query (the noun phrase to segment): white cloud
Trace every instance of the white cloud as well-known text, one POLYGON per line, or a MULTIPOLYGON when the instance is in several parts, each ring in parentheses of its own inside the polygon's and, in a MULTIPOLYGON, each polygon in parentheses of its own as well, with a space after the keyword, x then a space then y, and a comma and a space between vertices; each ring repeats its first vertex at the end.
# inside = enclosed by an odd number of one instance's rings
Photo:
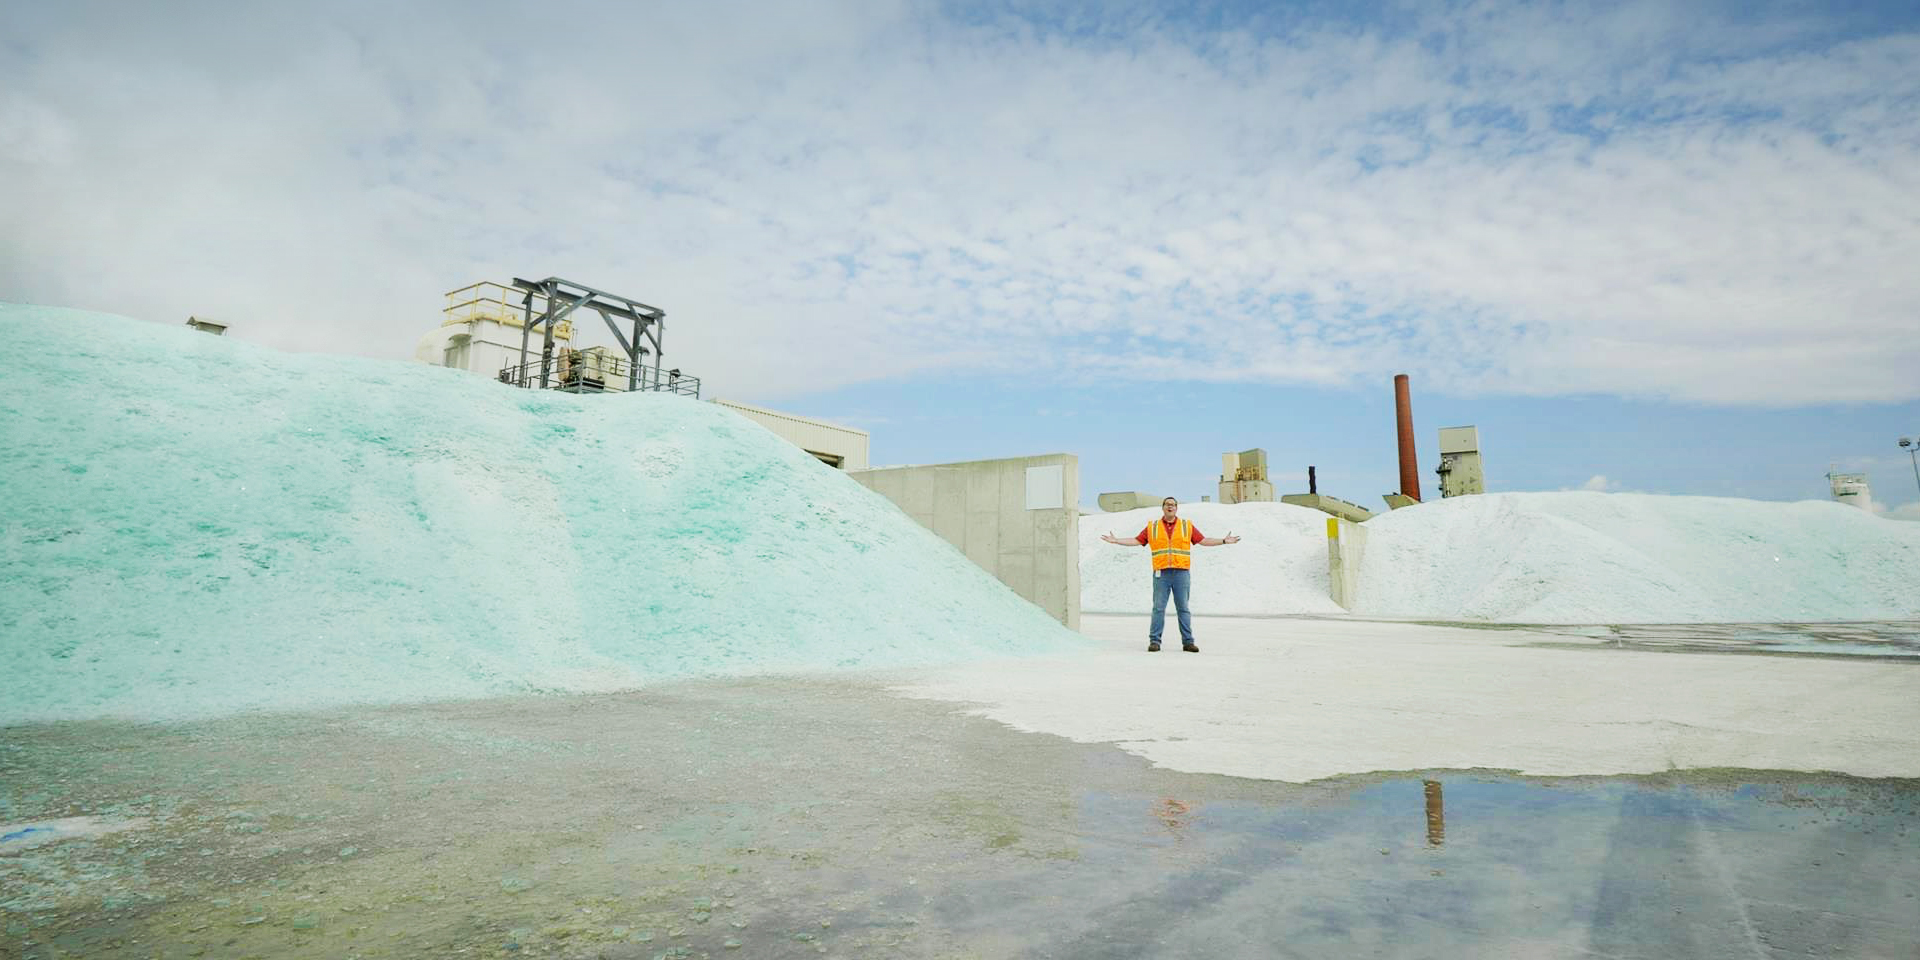
POLYGON ((1920 36, 1898 33, 1830 43, 1817 22, 1715 23, 1665 4, 1540 8, 1478 3, 1392 29, 1329 23, 1208 33, 1129 11, 1077 35, 1000 22, 953 24, 920 5, 559 7, 541 20, 576 24, 562 55, 504 25, 525 19, 515 6, 374 8, 366 5, 132 8, 63 4, 0 13, 0 91, 0 298, 72 303, 173 321, 191 312, 231 317, 236 335, 291 347, 401 356, 435 318, 439 293, 481 277, 558 273, 667 308, 669 357, 723 394, 756 396, 948 367, 1107 375, 1333 384, 1406 370, 1435 389, 1533 394, 1612 393, 1769 407, 1920 398, 1919 273, 1920 120, 1908 106, 1920 93, 1920 36))
POLYGON ((1608 492, 1619 490, 1621 484, 1616 480, 1611 480, 1604 475, 1594 475, 1576 489, 1585 491, 1608 492))

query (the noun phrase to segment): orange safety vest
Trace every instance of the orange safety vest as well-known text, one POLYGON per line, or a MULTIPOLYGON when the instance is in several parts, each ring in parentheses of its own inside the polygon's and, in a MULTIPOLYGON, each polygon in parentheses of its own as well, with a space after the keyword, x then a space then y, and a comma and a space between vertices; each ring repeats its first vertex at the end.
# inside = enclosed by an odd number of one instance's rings
POLYGON ((1178 519, 1174 525, 1170 536, 1165 521, 1156 517, 1149 525, 1149 546, 1152 556, 1152 566, 1155 571, 1166 569, 1191 569, 1192 526, 1185 518, 1178 519))

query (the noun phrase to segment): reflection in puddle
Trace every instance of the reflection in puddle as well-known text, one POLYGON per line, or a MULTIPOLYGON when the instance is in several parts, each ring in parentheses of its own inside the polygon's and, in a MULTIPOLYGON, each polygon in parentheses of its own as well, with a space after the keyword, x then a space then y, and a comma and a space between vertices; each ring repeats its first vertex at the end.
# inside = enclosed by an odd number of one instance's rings
POLYGON ((1187 804, 1171 797, 1164 797, 1154 807, 1154 815, 1177 840, 1184 839, 1183 832, 1191 820, 1191 809, 1187 804))
POLYGON ((1755 941, 1782 955, 1912 956, 1920 946, 1920 787, 1912 782, 1714 775, 1541 781, 1463 773, 1372 783, 1326 803, 1261 805, 1211 803, 1189 838, 1200 860, 1112 852, 1109 874, 1130 879, 1104 889, 1081 887, 1097 920, 1082 937, 1052 941, 1046 953, 1058 956, 1135 955, 1095 949, 1119 915, 1146 914, 1150 921, 1119 932, 1152 938, 1152 955, 1219 955, 1258 956, 1262 941, 1288 943, 1287 955, 1328 956, 1752 956, 1755 941), (1424 810, 1424 831, 1409 830, 1414 809, 1424 810))
POLYGON ((1436 848, 1442 846, 1445 840, 1445 822, 1443 786, 1438 780, 1424 780, 1423 787, 1425 800, 1426 834, 1428 846, 1436 848))

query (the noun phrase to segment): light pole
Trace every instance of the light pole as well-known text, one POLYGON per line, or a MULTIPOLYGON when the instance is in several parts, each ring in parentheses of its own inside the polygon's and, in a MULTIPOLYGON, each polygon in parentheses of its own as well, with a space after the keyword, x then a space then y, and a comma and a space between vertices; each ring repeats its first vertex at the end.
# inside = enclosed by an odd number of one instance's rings
POLYGON ((1898 446, 1903 449, 1907 449, 1910 455, 1910 463, 1914 464, 1914 469, 1917 486, 1920 486, 1920 459, 1915 459, 1920 453, 1920 442, 1908 437, 1899 437, 1898 446))

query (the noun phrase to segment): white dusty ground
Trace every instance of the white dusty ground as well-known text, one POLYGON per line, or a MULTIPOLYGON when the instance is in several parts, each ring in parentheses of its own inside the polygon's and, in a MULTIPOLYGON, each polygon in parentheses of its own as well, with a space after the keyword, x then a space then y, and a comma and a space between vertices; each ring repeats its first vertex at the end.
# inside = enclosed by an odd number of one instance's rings
POLYGON ((1920 665, 1876 661, 1620 650, 1594 641, 1590 649, 1545 648, 1530 644, 1579 642, 1560 635, 1331 619, 1196 618, 1202 654, 1144 652, 1144 616, 1086 616, 1082 632, 1106 645, 1096 653, 1018 661, 986 661, 917 673, 900 690, 910 696, 967 702, 979 713, 1023 730, 1055 734, 1083 742, 1111 742, 1172 770, 1302 782, 1353 772, 1491 768, 1536 775, 1607 775, 1718 767, 1836 772, 1868 777, 1920 777, 1920 665))

